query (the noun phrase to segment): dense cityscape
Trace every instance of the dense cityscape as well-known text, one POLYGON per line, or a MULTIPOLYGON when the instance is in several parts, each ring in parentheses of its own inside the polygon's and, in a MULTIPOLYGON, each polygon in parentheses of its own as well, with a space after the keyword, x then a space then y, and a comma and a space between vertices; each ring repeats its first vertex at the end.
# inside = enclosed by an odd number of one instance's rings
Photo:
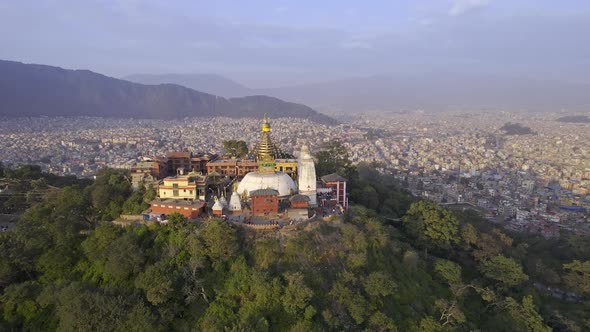
MULTIPOLYGON (((417 112, 371 113, 346 117, 346 123, 335 126, 319 125, 307 120, 288 118, 273 119, 273 134, 282 150, 298 155, 300 145, 310 146, 312 153, 319 151, 329 142, 340 141, 347 149, 353 163, 371 163, 383 173, 393 173, 401 184, 416 196, 458 208, 469 207, 481 210, 489 221, 499 223, 512 230, 539 233, 546 237, 559 236, 561 229, 585 235, 590 233, 588 214, 590 203, 590 133, 587 123, 569 123, 557 121, 559 113, 477 113, 453 112, 431 113, 417 112), (509 133, 501 129, 507 123, 517 123, 532 130, 532 134, 509 133)), ((241 119, 219 118, 165 121, 153 120, 122 120, 82 117, 78 118, 23 118, 7 119, 0 124, 0 149, 4 165, 29 163, 42 165, 44 171, 61 175, 92 177, 103 167, 130 169, 139 161, 149 157, 164 156, 171 151, 186 151, 223 156, 223 140, 255 142, 258 136, 259 119, 241 119)))

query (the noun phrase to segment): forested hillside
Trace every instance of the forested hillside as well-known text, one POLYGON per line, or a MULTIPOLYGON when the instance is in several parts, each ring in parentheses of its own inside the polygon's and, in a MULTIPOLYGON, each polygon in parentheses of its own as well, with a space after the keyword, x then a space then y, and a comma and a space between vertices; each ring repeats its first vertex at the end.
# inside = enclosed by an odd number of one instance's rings
POLYGON ((427 201, 415 201, 388 177, 382 176, 366 167, 350 171, 353 197, 357 204, 341 222, 316 221, 290 232, 250 233, 229 223, 213 219, 199 224, 187 223, 180 215, 172 216, 170 225, 141 226, 122 228, 107 221, 126 211, 138 209, 154 194, 151 190, 135 193, 130 192, 128 175, 123 171, 104 170, 90 186, 83 183, 54 189, 22 215, 14 230, 0 234, 0 280, 1 330, 60 331, 446 331, 582 331, 590 329, 590 239, 564 235, 560 240, 515 237, 485 222, 476 213, 449 211, 427 201), (567 300, 559 298, 556 288, 570 293, 567 300))

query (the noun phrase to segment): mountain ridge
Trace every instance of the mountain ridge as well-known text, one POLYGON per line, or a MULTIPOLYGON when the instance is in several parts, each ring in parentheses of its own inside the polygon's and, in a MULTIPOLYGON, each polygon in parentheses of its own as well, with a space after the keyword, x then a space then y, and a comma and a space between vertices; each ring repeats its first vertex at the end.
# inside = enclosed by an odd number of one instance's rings
POLYGON ((0 60, 0 116, 12 117, 31 116, 96 116, 122 118, 173 119, 189 117, 205 117, 224 116, 237 118, 246 117, 260 117, 267 112, 270 117, 286 117, 307 118, 315 122, 330 125, 336 124, 337 121, 304 105, 283 101, 275 97, 261 96, 252 96, 226 99, 222 97, 197 91, 180 85, 172 84, 147 85, 114 78, 84 69, 73 70, 38 64, 25 64, 20 62, 0 60))

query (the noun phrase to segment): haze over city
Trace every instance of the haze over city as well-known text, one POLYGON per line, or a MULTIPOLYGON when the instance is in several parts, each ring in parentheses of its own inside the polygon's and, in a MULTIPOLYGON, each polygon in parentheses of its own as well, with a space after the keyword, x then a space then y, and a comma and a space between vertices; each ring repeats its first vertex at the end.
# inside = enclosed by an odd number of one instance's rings
POLYGON ((52 65, 75 69, 88 69, 116 77, 139 73, 212 73, 225 76, 251 88, 269 88, 360 76, 384 75, 417 76, 434 72, 444 76, 457 74, 509 79, 519 78, 576 83, 590 83, 590 46, 585 37, 590 34, 590 3, 582 0, 551 1, 541 0, 504 1, 500 0, 374 1, 250 1, 246 4, 234 1, 81 1, 25 0, 21 1, 3 1, 0 6, 1 59, 52 65))

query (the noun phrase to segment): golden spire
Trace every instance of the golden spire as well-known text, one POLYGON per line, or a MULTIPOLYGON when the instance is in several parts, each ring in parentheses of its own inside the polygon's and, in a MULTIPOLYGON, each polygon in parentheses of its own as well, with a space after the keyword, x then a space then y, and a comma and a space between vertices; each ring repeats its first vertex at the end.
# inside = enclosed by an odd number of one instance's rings
POLYGON ((261 161, 270 162, 274 162, 275 158, 274 152, 275 148, 270 138, 270 130, 271 128, 266 113, 263 118, 261 139, 260 143, 257 147, 256 153, 259 162, 261 161))
POLYGON ((274 173, 275 169, 275 159, 277 154, 276 152, 277 148, 272 142, 270 136, 271 127, 266 113, 263 118, 262 127, 261 138, 260 142, 256 147, 255 151, 257 159, 259 166, 259 173, 274 173))

